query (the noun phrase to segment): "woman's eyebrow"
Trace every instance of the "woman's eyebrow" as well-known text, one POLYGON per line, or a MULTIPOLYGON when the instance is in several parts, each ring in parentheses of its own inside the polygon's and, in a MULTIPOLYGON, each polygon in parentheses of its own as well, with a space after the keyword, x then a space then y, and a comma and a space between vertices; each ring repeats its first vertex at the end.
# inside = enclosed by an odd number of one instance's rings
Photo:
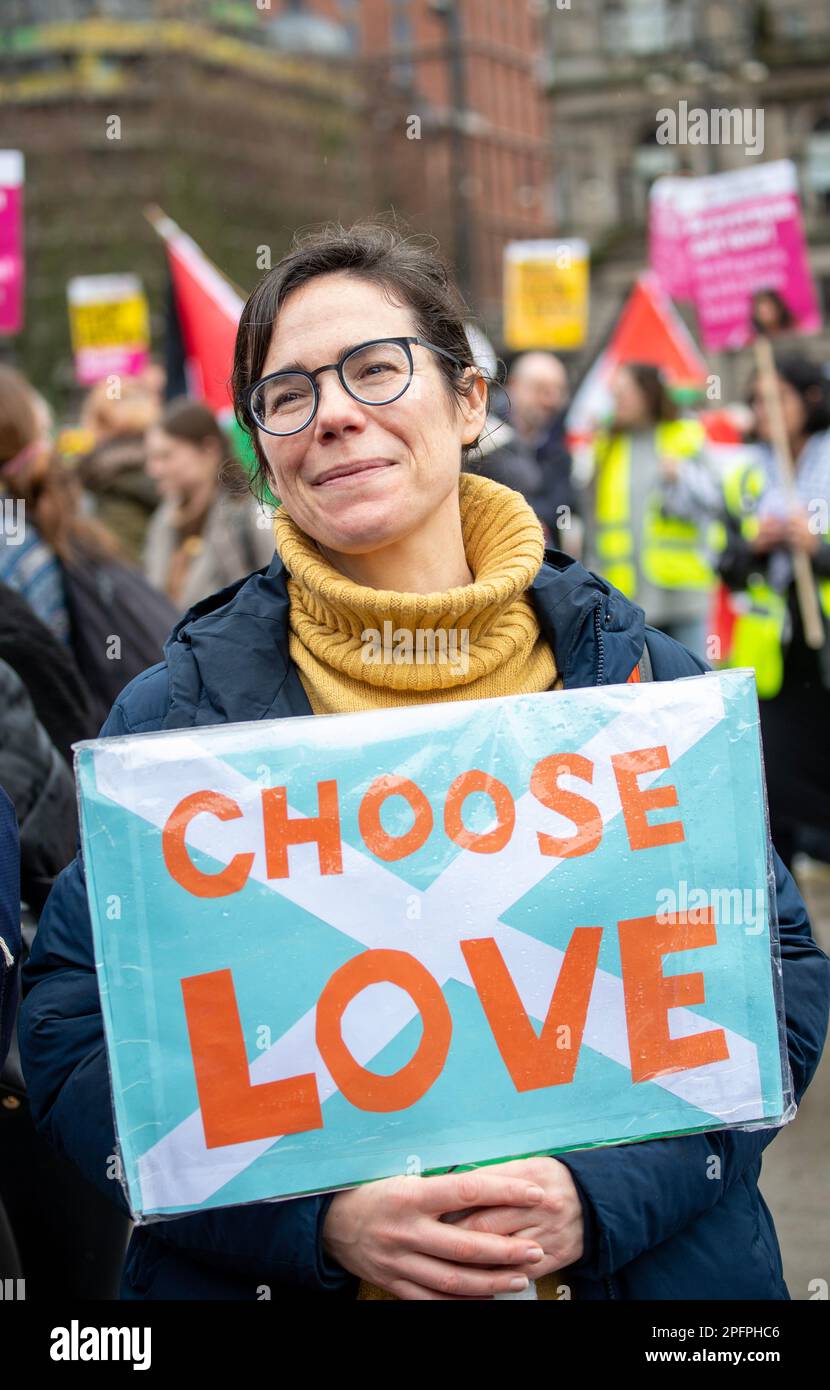
MULTIPOLYGON (((284 371, 290 372, 295 371, 309 372, 315 369, 309 368, 302 360, 296 359, 280 367, 274 368, 272 374, 284 371)), ((362 343, 370 340, 361 340, 341 347, 337 352, 333 360, 336 363, 350 351, 354 348, 362 345, 362 343)))

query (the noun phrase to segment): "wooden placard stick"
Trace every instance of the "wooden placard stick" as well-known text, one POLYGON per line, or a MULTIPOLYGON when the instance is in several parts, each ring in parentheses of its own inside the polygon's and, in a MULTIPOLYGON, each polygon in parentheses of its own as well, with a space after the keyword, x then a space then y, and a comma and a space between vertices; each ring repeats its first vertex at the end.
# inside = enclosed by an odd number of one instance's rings
MULTIPOLYGON (((784 490, 792 504, 801 505, 796 486, 796 471, 785 423, 778 379, 770 340, 765 335, 757 335, 753 341, 758 377, 764 397, 770 424, 771 442, 778 461, 784 490)), ((824 645, 825 633, 812 566, 808 555, 802 548, 794 548, 792 556, 795 585, 806 645, 812 649, 818 650, 824 645)))

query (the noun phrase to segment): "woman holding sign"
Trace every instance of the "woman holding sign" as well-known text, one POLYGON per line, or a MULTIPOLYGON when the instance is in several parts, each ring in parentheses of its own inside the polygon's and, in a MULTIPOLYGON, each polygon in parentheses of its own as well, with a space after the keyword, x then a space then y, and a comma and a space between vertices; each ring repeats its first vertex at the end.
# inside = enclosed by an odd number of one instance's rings
POLYGON ((788 491, 772 437, 769 402, 757 378, 751 391, 759 443, 728 472, 724 481, 728 541, 718 565, 725 581, 736 596, 729 660, 734 665, 753 667, 760 696, 772 833, 777 847, 788 865, 798 847, 807 848, 804 831, 824 837, 830 821, 830 742, 828 738, 830 670, 830 385, 819 367, 800 354, 780 354, 776 362, 776 378, 789 450, 795 466, 795 490, 788 491), (824 639, 818 648, 807 642, 795 583, 794 559, 799 551, 808 557, 819 603, 824 639))
MULTIPOLYGON (((240 321, 233 380, 237 409, 256 446, 260 478, 282 501, 275 528, 278 555, 268 569, 202 603, 179 623, 166 648, 167 661, 128 686, 104 727, 107 735, 258 719, 389 708, 626 682, 644 660, 644 613, 570 557, 544 550, 540 524, 519 494, 461 470, 487 419, 487 385, 474 364, 464 329, 465 308, 434 252, 380 224, 324 230, 299 242, 252 293, 240 321), (400 661, 384 644, 389 623, 397 634, 463 634, 446 660, 400 661)), ((473 1172, 376 1181, 348 1191, 187 1215, 135 1230, 125 1268, 125 1297, 256 1298, 263 1285, 341 1296, 389 1296, 408 1300, 487 1299, 510 1293, 556 1297, 563 1283, 578 1298, 787 1297, 773 1225, 756 1189, 761 1153, 773 1132, 721 1132, 500 1163, 473 1172), (722 1176, 711 1180, 713 1153, 722 1176)), ((121 1187, 108 1179, 114 1144, 104 1045, 82 863, 76 860, 52 893, 28 973, 22 1044, 34 1109, 45 1131, 118 1201, 121 1187)), ((827 963, 812 941, 805 909, 789 875, 778 863, 778 904, 795 1089, 800 1097, 817 1063, 826 1027, 827 963)), ((647 658, 657 681, 701 673, 703 666, 670 638, 650 629, 647 658)))

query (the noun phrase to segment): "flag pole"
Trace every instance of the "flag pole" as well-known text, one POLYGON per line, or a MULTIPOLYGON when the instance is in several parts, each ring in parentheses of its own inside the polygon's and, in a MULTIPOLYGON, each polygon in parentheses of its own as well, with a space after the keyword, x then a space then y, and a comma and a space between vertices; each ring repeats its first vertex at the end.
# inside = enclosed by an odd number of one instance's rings
MULTIPOLYGON (((168 242, 176 235, 187 236, 173 219, 166 214, 157 204, 149 204, 142 210, 145 218, 163 241, 168 242)), ((211 268, 234 292, 244 303, 248 297, 248 292, 241 288, 228 276, 208 257, 200 251, 201 256, 211 268)))

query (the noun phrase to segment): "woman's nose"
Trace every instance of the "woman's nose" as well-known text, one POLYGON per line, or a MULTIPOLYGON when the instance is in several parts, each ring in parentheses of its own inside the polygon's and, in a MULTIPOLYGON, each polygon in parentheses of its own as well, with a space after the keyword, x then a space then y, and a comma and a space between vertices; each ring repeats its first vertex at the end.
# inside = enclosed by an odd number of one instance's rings
POLYGON ((319 395, 318 408, 313 424, 317 436, 339 432, 347 428, 361 428, 365 423, 365 408, 346 391, 335 371, 323 373, 318 379, 318 391, 319 395))

